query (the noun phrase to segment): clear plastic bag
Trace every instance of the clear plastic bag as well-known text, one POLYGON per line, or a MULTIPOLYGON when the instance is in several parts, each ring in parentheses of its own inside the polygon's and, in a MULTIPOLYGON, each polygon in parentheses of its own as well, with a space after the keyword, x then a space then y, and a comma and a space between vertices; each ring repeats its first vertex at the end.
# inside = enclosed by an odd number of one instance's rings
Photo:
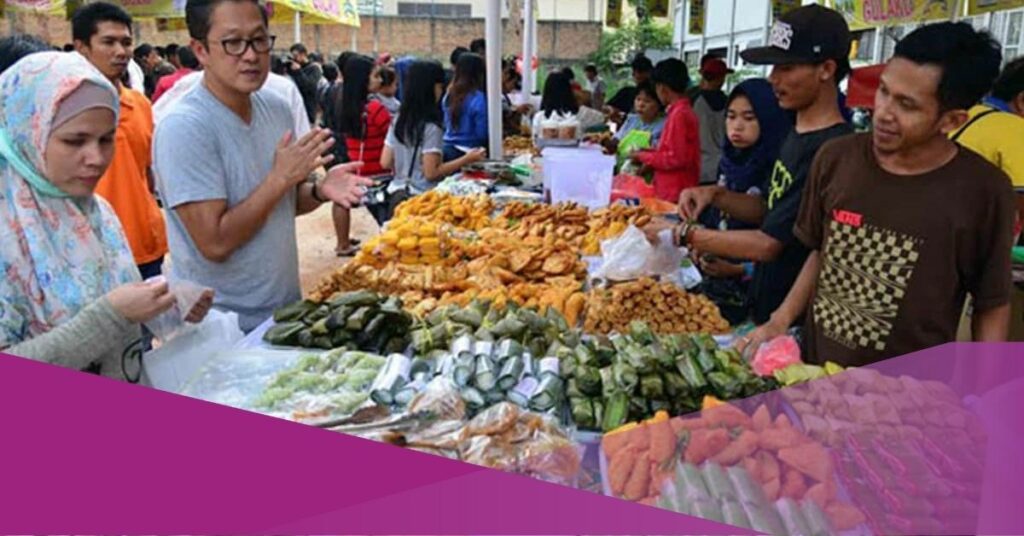
POLYGON ((188 314, 202 298, 209 289, 187 280, 173 278, 166 274, 171 274, 171 261, 167 258, 162 267, 162 275, 156 276, 147 280, 147 282, 167 282, 171 293, 175 296, 175 304, 168 310, 143 324, 161 343, 166 343, 185 332, 194 329, 195 325, 190 325, 184 321, 188 314))
POLYGON ((625 281, 651 276, 670 276, 678 271, 685 257, 685 253, 672 245, 671 230, 665 230, 659 235, 658 246, 651 245, 642 231, 636 227, 631 225, 623 234, 616 238, 604 241, 601 245, 603 260, 600 267, 594 275, 599 278, 615 281, 625 281))

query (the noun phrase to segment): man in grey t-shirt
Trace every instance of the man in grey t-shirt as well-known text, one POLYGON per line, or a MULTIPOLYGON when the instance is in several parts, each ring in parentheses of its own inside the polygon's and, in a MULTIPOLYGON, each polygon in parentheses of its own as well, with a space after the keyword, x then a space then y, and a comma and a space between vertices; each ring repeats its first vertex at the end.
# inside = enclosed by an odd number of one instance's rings
POLYGON ((332 161, 328 151, 333 144, 329 131, 318 128, 296 141, 288 103, 259 89, 267 79, 274 39, 268 32, 266 13, 255 0, 187 0, 186 19, 198 58, 204 67, 204 78, 161 122, 154 136, 154 166, 167 213, 173 276, 211 287, 217 292, 214 306, 239 313, 242 330, 250 331, 271 315, 273 309, 300 297, 294 216, 312 211, 327 199, 349 207, 360 199, 368 182, 349 173, 360 163, 335 167, 319 183, 306 180, 314 170, 332 161))

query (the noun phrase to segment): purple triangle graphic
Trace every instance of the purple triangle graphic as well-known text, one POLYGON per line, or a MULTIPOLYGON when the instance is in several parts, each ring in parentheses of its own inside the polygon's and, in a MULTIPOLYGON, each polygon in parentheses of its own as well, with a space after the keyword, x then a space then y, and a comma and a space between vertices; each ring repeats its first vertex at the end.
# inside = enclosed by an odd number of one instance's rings
POLYGON ((0 533, 269 533, 625 534, 746 534, 742 529, 406 450, 10 356, 0 355, 0 402, 4 453, 0 468, 0 533))

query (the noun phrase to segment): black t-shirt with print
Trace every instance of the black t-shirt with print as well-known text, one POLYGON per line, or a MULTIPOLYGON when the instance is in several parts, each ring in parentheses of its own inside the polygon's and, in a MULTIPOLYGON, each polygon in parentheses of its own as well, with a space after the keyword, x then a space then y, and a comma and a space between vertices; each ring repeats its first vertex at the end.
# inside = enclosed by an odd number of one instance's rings
POLYGON ((757 263, 751 288, 752 314, 753 320, 759 324, 766 322, 783 301, 793 285, 810 251, 794 237, 793 230, 799 210, 804 186, 812 163, 820 147, 829 140, 853 133, 853 128, 844 122, 828 128, 800 134, 791 129, 784 142, 774 169, 762 193, 769 209, 761 226, 761 231, 782 243, 784 248, 774 261, 757 263))

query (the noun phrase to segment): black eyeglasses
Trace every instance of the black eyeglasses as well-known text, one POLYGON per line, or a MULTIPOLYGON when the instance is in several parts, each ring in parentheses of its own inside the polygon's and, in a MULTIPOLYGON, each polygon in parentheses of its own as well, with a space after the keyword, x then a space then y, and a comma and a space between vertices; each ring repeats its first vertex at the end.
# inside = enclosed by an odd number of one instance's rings
POLYGON ((264 36, 251 39, 234 38, 224 39, 220 41, 225 53, 231 56, 242 57, 250 47, 258 54, 263 54, 272 50, 277 37, 272 35, 270 36, 264 36))

